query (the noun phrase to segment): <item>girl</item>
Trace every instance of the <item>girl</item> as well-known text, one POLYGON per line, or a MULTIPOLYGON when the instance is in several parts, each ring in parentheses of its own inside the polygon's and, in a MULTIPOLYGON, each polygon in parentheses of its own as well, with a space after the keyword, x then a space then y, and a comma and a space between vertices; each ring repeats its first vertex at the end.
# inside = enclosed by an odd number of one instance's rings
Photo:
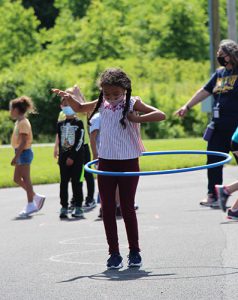
MULTIPOLYGON (((108 69, 101 75, 99 83, 100 91, 98 100, 86 103, 80 103, 70 95, 58 89, 53 89, 53 92, 68 99, 69 103, 75 111, 86 112, 93 111, 89 119, 89 121, 98 110, 101 114, 100 144, 98 153, 99 163, 98 170, 119 172, 128 171, 139 172, 139 166, 138 159, 144 149, 140 136, 139 123, 145 122, 160 121, 165 119, 165 114, 157 109, 145 104, 137 97, 131 97, 131 81, 127 75, 120 69, 108 69), (140 112, 144 114, 140 115, 134 112, 140 112)), ((126 229, 130 252, 128 258, 128 267, 141 266, 142 264, 138 239, 138 230, 136 214, 134 208, 134 202, 139 176, 128 177, 104 176, 98 176, 98 182, 103 214, 103 220, 108 244, 110 257, 107 261, 107 265, 108 269, 122 268, 122 258, 120 255, 115 212, 116 212, 115 194, 117 185, 119 186, 119 190, 121 202, 121 209, 126 229)))
POLYGON ((10 102, 10 109, 11 117, 16 120, 15 127, 12 136, 11 143, 15 151, 15 155, 10 165, 15 166, 14 181, 25 190, 27 194, 28 202, 26 206, 23 210, 19 215, 21 217, 26 217, 35 212, 39 211, 43 206, 45 200, 45 196, 41 195, 35 193, 33 189, 30 177, 30 165, 33 159, 33 153, 31 147, 33 137, 32 132, 31 125, 29 121, 26 117, 26 113, 34 112, 34 106, 31 98, 25 96, 15 99, 10 102))
MULTIPOLYGON (((238 181, 228 185, 217 185, 215 186, 218 200, 219 202, 220 207, 225 213, 227 208, 226 204, 231 194, 238 190, 238 181)), ((229 210, 228 208, 227 217, 229 219, 233 219, 238 220, 238 198, 229 210)), ((232 137, 231 143, 231 147, 232 151, 236 158, 237 156, 238 158, 238 128, 237 128, 232 137)))
MULTIPOLYGON (((91 119, 91 124, 89 129, 90 135, 90 141, 93 157, 93 159, 97 159, 98 157, 98 151, 100 143, 100 128, 101 118, 100 113, 96 113, 91 119)), ((117 217, 121 217, 120 200, 119 195, 119 191, 117 186, 116 193, 116 199, 115 199, 117 207, 116 210, 116 215, 117 217)), ((100 206, 99 214, 98 217, 101 218, 102 218, 102 210, 100 206)), ((98 195, 98 203, 100 203, 100 198, 98 195)))

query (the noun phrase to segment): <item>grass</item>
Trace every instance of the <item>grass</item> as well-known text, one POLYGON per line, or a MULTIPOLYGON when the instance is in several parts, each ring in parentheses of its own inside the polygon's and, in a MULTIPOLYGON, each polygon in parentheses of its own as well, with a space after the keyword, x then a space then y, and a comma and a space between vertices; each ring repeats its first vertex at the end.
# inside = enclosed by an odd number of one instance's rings
MULTIPOLYGON (((57 162, 53 157, 53 146, 39 147, 34 146, 34 159, 31 170, 33 184, 45 184, 59 182, 59 172, 57 162)), ((206 163, 206 155, 165 155, 159 156, 141 157, 140 162, 141 170, 158 170, 171 169, 201 165, 206 163)), ((144 143, 147 151, 183 150, 206 150, 206 143, 200 138, 190 138, 188 139, 178 139, 156 140, 145 140, 144 143)), ((10 166, 10 162, 13 157, 13 150, 9 148, 0 148, 0 165, 1 169, 0 176, 0 188, 15 186, 12 180, 14 168, 10 166)), ((232 162, 234 165, 234 160, 232 162)))

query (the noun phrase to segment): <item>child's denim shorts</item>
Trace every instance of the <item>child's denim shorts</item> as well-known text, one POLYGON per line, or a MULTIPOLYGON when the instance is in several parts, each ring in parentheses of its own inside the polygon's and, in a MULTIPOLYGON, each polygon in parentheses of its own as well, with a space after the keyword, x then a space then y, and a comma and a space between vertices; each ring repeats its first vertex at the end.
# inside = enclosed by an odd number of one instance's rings
POLYGON ((23 150, 23 151, 17 161, 17 165, 30 165, 33 159, 33 152, 31 148, 29 149, 23 150))

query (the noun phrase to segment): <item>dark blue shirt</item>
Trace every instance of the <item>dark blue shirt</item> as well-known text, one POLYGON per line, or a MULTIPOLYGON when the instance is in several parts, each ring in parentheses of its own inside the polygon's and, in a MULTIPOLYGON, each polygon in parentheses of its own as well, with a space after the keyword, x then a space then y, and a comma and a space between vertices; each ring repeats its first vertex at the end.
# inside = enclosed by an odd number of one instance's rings
POLYGON ((233 127, 238 125, 238 72, 233 70, 228 70, 224 68, 220 68, 216 70, 216 71, 208 82, 204 87, 204 89, 213 95, 215 100, 213 105, 216 106, 218 102, 220 108, 219 112, 220 116, 219 119, 214 119, 215 123, 219 124, 226 127, 233 127))

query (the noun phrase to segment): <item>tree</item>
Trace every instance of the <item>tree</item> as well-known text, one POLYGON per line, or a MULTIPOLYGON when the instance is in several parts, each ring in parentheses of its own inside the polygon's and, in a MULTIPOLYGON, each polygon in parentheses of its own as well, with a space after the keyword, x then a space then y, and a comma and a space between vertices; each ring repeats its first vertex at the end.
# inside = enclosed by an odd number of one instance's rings
POLYGON ((186 59, 203 60, 208 58, 209 51, 208 50, 208 30, 206 26, 207 19, 201 3, 197 1, 192 1, 174 0, 169 2, 164 7, 161 13, 162 16, 166 16, 162 20, 162 26, 157 44, 157 49, 155 49, 155 56, 174 57, 181 59, 186 59))
POLYGON ((19 1, 14 2, 7 2, 0 6, 0 13, 1 17, 0 28, 0 69, 8 66, 20 60, 22 56, 39 51, 41 47, 40 48, 39 36, 36 31, 39 24, 39 22, 35 17, 33 9, 24 9, 19 1))
POLYGON ((65 9, 69 9, 71 12, 74 18, 81 18, 85 16, 88 8, 91 3, 91 0, 55 0, 55 7, 56 7, 61 10, 65 9))
POLYGON ((57 8, 54 5, 55 0, 49 0, 45 1, 39 0, 23 0, 22 3, 25 8, 30 8, 31 6, 34 10, 37 17, 40 21, 39 28, 45 27, 46 28, 50 28, 54 26, 56 17, 57 17, 59 12, 57 8))
POLYGON ((87 11, 87 13, 85 17, 81 19, 74 19, 70 10, 66 8, 61 10, 59 17, 57 18, 55 27, 48 32, 45 33, 46 39, 50 44, 47 49, 51 54, 62 62, 72 62, 78 64, 99 59, 114 58, 123 58, 128 50, 122 40, 123 32, 123 27, 121 23, 122 17, 121 12, 113 9, 108 10, 100 0, 93 0, 87 11))

